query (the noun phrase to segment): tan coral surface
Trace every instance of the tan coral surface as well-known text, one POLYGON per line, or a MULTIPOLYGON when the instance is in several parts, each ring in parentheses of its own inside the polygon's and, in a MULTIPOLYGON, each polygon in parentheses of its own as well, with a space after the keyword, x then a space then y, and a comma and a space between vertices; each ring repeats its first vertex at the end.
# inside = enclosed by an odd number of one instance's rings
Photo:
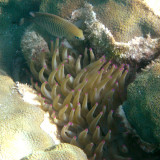
POLYGON ((20 95, 17 91, 15 84, 12 79, 7 76, 4 76, 0 75, 0 114, 1 112, 0 121, 0 159, 3 160, 16 160, 28 155, 37 150, 43 150, 48 147, 52 146, 54 143, 52 139, 40 128, 40 124, 42 123, 44 116, 44 111, 34 105, 32 105, 23 101, 22 97, 20 95))
POLYGON ((32 154, 27 157, 26 157, 20 160, 41 160, 39 159, 48 160, 87 160, 87 157, 85 153, 79 148, 73 145, 65 143, 62 143, 60 144, 49 148, 44 151, 39 151, 32 154))

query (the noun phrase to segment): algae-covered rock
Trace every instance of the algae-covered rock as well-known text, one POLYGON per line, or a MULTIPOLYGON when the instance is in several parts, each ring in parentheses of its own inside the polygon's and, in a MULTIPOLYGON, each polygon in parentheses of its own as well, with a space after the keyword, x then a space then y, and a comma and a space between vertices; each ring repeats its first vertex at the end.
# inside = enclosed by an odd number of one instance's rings
POLYGON ((126 116, 132 127, 136 130, 137 134, 141 137, 141 139, 152 144, 160 145, 160 63, 156 63, 147 71, 145 71, 140 74, 133 83, 129 85, 128 90, 127 97, 127 101, 123 104, 123 108, 125 112, 126 116))

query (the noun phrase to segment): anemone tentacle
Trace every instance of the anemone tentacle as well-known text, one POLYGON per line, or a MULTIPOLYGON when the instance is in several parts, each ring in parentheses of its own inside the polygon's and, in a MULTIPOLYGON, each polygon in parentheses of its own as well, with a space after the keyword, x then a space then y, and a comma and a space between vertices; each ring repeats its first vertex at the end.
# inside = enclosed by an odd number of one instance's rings
MULTIPOLYGON (((57 38, 55 48, 53 46, 53 42, 51 42, 51 63, 49 60, 45 60, 43 55, 43 64, 45 63, 39 71, 35 70, 36 68, 32 62, 30 66, 32 74, 37 78, 37 72, 39 75, 39 80, 41 83, 41 88, 37 84, 32 83, 39 93, 40 90, 45 99, 44 101, 51 102, 51 104, 48 110, 50 114, 50 118, 61 128, 61 136, 64 142, 70 143, 82 148, 90 159, 98 159, 106 158, 103 152, 103 148, 107 148, 107 146, 112 140, 112 132, 114 121, 113 115, 114 111, 122 101, 121 96, 124 96, 124 91, 125 79, 127 75, 129 67, 123 64, 118 67, 110 62, 112 61, 107 62, 104 56, 97 60, 96 59, 92 50, 93 49, 89 49, 89 54, 87 53, 87 49, 85 49, 83 57, 82 55, 77 56, 73 54, 71 55, 68 54, 68 49, 63 46, 59 49, 59 41, 57 38), (102 123, 106 123, 107 132, 103 134, 102 123), (48 66, 51 66, 50 73, 45 72, 45 70, 49 71, 48 66), (113 103, 115 99, 117 103, 113 103)), ((47 110, 46 104, 43 101, 42 105, 42 109, 47 110)))

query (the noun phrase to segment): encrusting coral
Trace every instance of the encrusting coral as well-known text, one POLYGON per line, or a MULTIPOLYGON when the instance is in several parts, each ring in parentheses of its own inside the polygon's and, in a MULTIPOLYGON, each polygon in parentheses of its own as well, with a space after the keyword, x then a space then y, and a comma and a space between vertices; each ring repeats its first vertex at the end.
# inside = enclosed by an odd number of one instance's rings
POLYGON ((89 51, 89 57, 86 48, 83 56, 81 55, 78 56, 73 53, 69 56, 67 48, 63 47, 65 46, 59 48, 59 39, 56 40, 55 49, 53 46, 53 42, 51 42, 50 56, 45 56, 49 54, 43 52, 41 53, 42 59, 41 63, 42 67, 41 69, 35 65, 34 61, 31 61, 30 68, 35 78, 41 82, 34 83, 32 80, 32 84, 40 94, 39 95, 42 105, 42 110, 49 111, 50 117, 54 123, 58 125, 61 129, 61 136, 64 142, 73 144, 83 149, 89 158, 94 159, 100 159, 103 157, 108 157, 107 152, 103 152, 103 148, 105 149, 109 144, 115 131, 113 123, 113 118, 112 116, 114 111, 125 99, 124 89, 125 79, 128 72, 129 66, 124 64, 118 67, 115 64, 111 65, 112 61, 106 62, 105 56, 103 56, 97 60, 95 58, 91 48, 89 51))
POLYGON ((160 146, 160 91, 160 63, 158 62, 154 62, 148 70, 142 72, 136 79, 133 83, 129 85, 127 90, 128 92, 127 97, 127 101, 123 104, 123 108, 125 112, 127 118, 132 127, 136 130, 137 134, 141 137, 142 140, 153 145, 155 145, 160 146))

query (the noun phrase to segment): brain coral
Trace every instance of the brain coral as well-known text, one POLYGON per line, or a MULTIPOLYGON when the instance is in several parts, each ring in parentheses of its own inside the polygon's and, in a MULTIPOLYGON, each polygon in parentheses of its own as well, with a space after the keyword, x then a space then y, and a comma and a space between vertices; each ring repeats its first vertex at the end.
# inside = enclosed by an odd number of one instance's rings
POLYGON ((111 65, 111 61, 107 62, 106 61, 104 56, 97 60, 95 58, 91 48, 88 55, 86 48, 83 56, 81 55, 77 56, 75 53, 68 54, 68 50, 63 46, 59 48, 59 39, 56 40, 55 48, 53 48, 53 42, 51 42, 51 49, 50 53, 41 52, 41 66, 39 69, 39 65, 32 60, 30 66, 31 71, 36 79, 40 81, 35 83, 31 81, 36 90, 41 93, 43 98, 42 99, 40 94, 39 97, 42 103, 42 109, 49 111, 51 120, 60 127, 60 134, 64 142, 70 143, 80 147, 86 152, 88 158, 99 159, 103 157, 108 157, 108 151, 103 153, 103 148, 107 147, 111 139, 111 132, 113 137, 116 131, 114 128, 112 115, 117 106, 122 103, 125 98, 124 90, 125 78, 128 72, 128 65, 122 64, 121 66, 111 65), (50 54, 50 56, 46 55, 50 54))
POLYGON ((155 63, 149 70, 141 73, 133 83, 129 85, 128 89, 127 100, 123 105, 123 108, 125 112, 127 118, 133 128, 135 128, 138 134, 143 140, 152 144, 160 145, 160 65, 159 63, 155 63))

